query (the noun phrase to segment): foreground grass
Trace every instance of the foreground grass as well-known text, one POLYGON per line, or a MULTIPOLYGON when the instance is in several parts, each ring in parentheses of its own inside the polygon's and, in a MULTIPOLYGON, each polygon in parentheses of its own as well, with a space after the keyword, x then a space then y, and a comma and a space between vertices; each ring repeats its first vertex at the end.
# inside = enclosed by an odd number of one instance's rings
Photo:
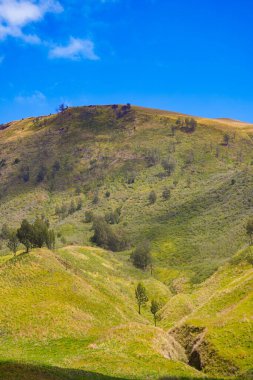
POLYGON ((153 278, 148 278, 147 274, 141 275, 130 266, 124 265, 109 252, 94 248, 67 247, 55 253, 44 249, 32 251, 29 255, 22 254, 2 264, 0 280, 1 291, 0 308, 1 334, 0 356, 2 361, 8 361, 79 369, 104 375, 127 378, 156 379, 160 376, 192 374, 198 376, 198 372, 186 365, 184 352, 181 347, 160 328, 154 328, 152 318, 148 319, 148 309, 143 310, 143 315, 139 315, 134 297, 134 291, 137 281, 142 280, 152 294, 163 297, 170 295, 166 286, 153 278))

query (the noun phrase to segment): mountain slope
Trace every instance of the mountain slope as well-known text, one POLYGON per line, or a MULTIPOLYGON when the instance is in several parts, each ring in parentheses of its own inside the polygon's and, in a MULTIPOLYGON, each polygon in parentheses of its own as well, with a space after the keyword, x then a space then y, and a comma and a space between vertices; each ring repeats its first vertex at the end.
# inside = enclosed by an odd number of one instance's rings
POLYGON ((121 206, 120 227, 124 228, 133 244, 147 238, 152 241, 152 249, 156 264, 156 275, 175 289, 179 281, 186 288, 193 282, 200 282, 211 274, 246 242, 244 226, 247 219, 252 212, 252 165, 253 159, 251 134, 252 126, 244 123, 196 118, 198 125, 195 132, 187 133, 175 128, 175 122, 180 114, 134 107, 93 107, 72 108, 61 114, 13 122, 0 132, 1 166, 0 170, 1 178, 0 190, 1 198, 0 210, 2 221, 17 226, 24 217, 32 219, 39 214, 46 214, 61 236, 57 243, 90 244, 90 225, 82 223, 84 219, 84 210, 91 210, 96 214, 102 214, 121 206), (83 209, 63 218, 57 212, 57 208, 68 207, 72 201, 77 202, 80 197, 83 202, 83 209), (172 158, 176 164, 175 172, 168 176, 161 163, 172 158), (153 205, 148 205, 148 196, 151 190, 156 190, 157 202, 153 205), (165 201, 161 195, 165 187, 170 188, 171 198, 165 201), (229 134, 229 145, 223 143, 225 134, 229 134), (92 202, 96 194, 99 202, 92 202))
POLYGON ((233 120, 196 118, 197 128, 190 131, 181 126, 186 115, 137 107, 113 105, 70 108, 60 114, 22 120, 0 126, 0 227, 6 223, 16 229, 24 217, 33 222, 37 216, 45 215, 57 234, 56 251, 34 250, 28 255, 20 253, 15 259, 11 256, 4 239, 0 240, 0 376, 12 379, 33 379, 35 375, 40 379, 119 378, 152 379, 178 377, 194 378, 212 376, 249 376, 252 369, 252 252, 245 231, 245 225, 253 210, 253 156, 252 125, 233 120), (102 217, 117 210, 118 218, 111 227, 117 236, 123 231, 132 247, 124 251, 113 253, 96 247, 92 241, 91 220, 87 220, 87 212, 102 217), (135 269, 130 262, 131 249, 145 240, 150 240, 153 263, 153 274, 135 269), (134 289, 139 281, 143 282, 149 294, 149 303, 139 316, 134 296, 134 289), (154 327, 149 308, 152 297, 164 303, 158 328, 154 327), (154 203, 150 202, 149 197, 151 190, 157 195, 154 203))

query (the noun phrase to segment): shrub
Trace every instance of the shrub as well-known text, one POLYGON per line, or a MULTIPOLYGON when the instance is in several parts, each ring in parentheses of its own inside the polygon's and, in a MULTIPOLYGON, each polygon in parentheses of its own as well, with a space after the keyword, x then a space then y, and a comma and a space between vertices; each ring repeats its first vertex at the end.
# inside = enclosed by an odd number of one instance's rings
POLYGON ((105 197, 108 198, 110 198, 110 194, 111 196, 110 191, 106 191, 105 193, 105 197))
POLYGON ((86 212, 85 210, 85 222, 88 223, 92 222, 94 216, 92 212, 92 211, 87 210, 86 212))
POLYGON ((162 166, 165 171, 169 177, 175 170, 176 164, 174 159, 172 158, 168 158, 170 159, 164 160, 162 162, 162 166))
POLYGON ((167 187, 165 187, 162 193, 162 197, 164 200, 168 200, 170 197, 170 189, 167 187))
POLYGON ((120 251, 126 248, 128 244, 122 232, 118 230, 117 234, 112 230, 111 226, 107 224, 104 218, 100 217, 95 217, 97 218, 93 218, 93 222, 92 229, 94 232, 94 234, 92 238, 92 241, 102 248, 109 249, 113 251, 120 251))
POLYGON ((36 178, 37 183, 39 183, 43 182, 43 181, 45 178, 47 171, 47 169, 43 166, 41 166, 36 178))
POLYGON ((23 180, 25 183, 29 181, 30 177, 30 170, 28 165, 27 167, 23 167, 21 170, 21 176, 23 180))
POLYGON ((10 231, 8 239, 7 246, 14 254, 15 257, 19 244, 19 240, 17 236, 17 231, 13 230, 11 231, 10 231))
POLYGON ((116 211, 106 213, 105 218, 106 222, 110 224, 118 224, 120 221, 121 209, 120 207, 115 210, 116 211))
POLYGON ((154 204, 156 202, 157 198, 157 196, 154 190, 152 190, 149 195, 148 198, 148 200, 150 204, 154 204))
POLYGON ((145 159, 148 167, 151 167, 159 163, 160 159, 160 154, 158 150, 154 149, 152 150, 148 150, 145 155, 145 159))
POLYGON ((143 306, 148 302, 148 298, 146 290, 143 284, 139 282, 135 290, 135 295, 138 306, 138 311, 140 315, 141 313, 141 306, 143 306))
POLYGON ((135 266, 140 269, 145 270, 152 262, 152 260, 150 250, 150 244, 148 241, 144 241, 144 242, 138 244, 138 245, 131 255, 131 257, 130 257, 133 264, 135 266))

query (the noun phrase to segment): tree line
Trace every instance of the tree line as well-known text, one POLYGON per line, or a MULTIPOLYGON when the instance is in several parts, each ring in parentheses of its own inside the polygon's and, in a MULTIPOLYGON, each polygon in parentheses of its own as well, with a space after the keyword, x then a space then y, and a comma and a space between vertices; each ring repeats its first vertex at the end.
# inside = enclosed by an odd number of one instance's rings
POLYGON ((50 229, 49 221, 45 218, 41 217, 41 218, 37 217, 34 223, 30 223, 25 219, 22 221, 20 226, 17 230, 9 228, 6 224, 2 226, 1 237, 2 239, 7 241, 7 247, 16 255, 18 248, 21 243, 26 249, 27 254, 31 248, 40 248, 45 246, 49 249, 55 249, 55 233, 53 229, 50 229))

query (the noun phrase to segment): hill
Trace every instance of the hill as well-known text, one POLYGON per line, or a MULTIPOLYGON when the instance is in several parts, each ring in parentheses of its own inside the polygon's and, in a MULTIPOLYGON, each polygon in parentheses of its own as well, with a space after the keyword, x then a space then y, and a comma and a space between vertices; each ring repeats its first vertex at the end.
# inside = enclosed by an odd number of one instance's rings
POLYGON ((31 222, 38 216, 46 216, 57 235, 56 250, 34 250, 28 255, 22 253, 13 259, 3 238, 0 245, 0 284, 2 291, 0 313, 1 339, 0 358, 0 374, 6 378, 70 379, 91 378, 158 379, 178 376, 182 378, 245 376, 250 379, 252 367, 252 293, 252 254, 245 231, 246 222, 252 214, 253 164, 252 124, 226 119, 207 119, 195 116, 193 125, 187 115, 126 105, 73 107, 59 114, 26 119, 0 125, 0 205, 1 225, 17 228, 25 217, 31 222), (112 252, 95 247, 90 213, 106 218, 116 236, 124 235, 129 243, 126 251, 112 252), (139 280, 144 283, 151 298, 159 298, 164 303, 158 328, 154 327, 148 305, 139 316, 134 296, 134 290, 139 280), (150 241, 153 261, 152 274, 134 268, 130 261, 130 255, 134 247, 146 240, 150 241), (149 201, 152 190, 155 195, 154 201, 149 201))
POLYGON ((46 214, 65 243, 90 244, 90 224, 83 224, 84 210, 91 210, 95 213, 102 214, 121 206, 120 226, 125 228, 133 244, 146 238, 152 240, 152 248, 156 263, 156 275, 171 286, 179 276, 184 283, 199 282, 207 277, 246 243, 244 225, 252 209, 252 165, 253 160, 251 132, 252 126, 242 123, 233 123, 197 118, 198 124, 195 133, 187 133, 175 127, 175 120, 183 115, 134 107, 128 108, 119 106, 115 109, 110 106, 98 107, 88 107, 72 108, 61 114, 38 118, 32 118, 11 123, 1 130, 0 150, 1 198, 0 212, 2 217, 2 225, 6 222, 16 227, 24 217, 32 219, 39 214, 46 214), (57 214, 60 208, 69 208, 71 201, 77 201, 80 197, 83 203, 83 210, 65 215, 57 214), (175 170, 170 176, 162 166, 162 162, 170 159, 175 162, 175 170), (158 198, 153 206, 148 205, 148 194, 154 189, 158 198), (170 189, 170 198, 165 200, 161 197, 165 187, 170 189), (229 143, 224 145, 224 134, 229 135, 229 143), (93 202, 96 194, 97 202, 93 202))
MULTIPOLYGON (((197 371, 192 370, 185 363, 186 359, 183 348, 162 329, 154 327, 152 319, 148 317, 148 307, 140 316, 134 297, 134 287, 141 278, 150 295, 158 295, 164 299, 168 299, 169 291, 165 285, 145 274, 141 274, 130 266, 124 265, 109 252, 94 248, 66 247, 54 253, 44 249, 34 251, 30 254, 21 255, 2 264, 0 277, 1 295, 0 305, 1 335, 0 356, 6 367, 15 368, 15 362, 26 363, 28 373, 40 366, 44 368, 46 380, 47 373, 53 372, 52 366, 66 368, 65 372, 58 370, 60 376, 65 373, 67 378, 79 379, 77 372, 69 370, 69 378, 67 368, 80 369, 82 375, 89 372, 128 379, 133 378, 144 379, 148 377, 152 379, 172 373, 176 375, 192 374, 198 376, 197 371)), ((17 374, 25 370, 17 365, 17 374)), ((0 367, 0 374, 5 368, 3 363, 0 367)), ((16 379, 14 371, 10 378, 16 379)))
POLYGON ((252 341, 252 306, 253 286, 252 249, 241 252, 203 284, 198 286, 193 292, 184 296, 191 308, 186 311, 186 302, 182 302, 182 295, 173 296, 165 285, 148 274, 137 270, 117 259, 116 254, 96 248, 71 246, 53 252, 45 249, 34 250, 29 254, 22 254, 2 264, 0 280, 1 291, 0 308, 1 331, 0 366, 0 375, 7 379, 40 379, 122 379, 189 379, 206 378, 205 374, 223 379, 228 376, 240 374, 239 378, 251 379, 245 374, 252 369, 253 346, 252 341), (160 298, 165 304, 158 327, 154 327, 148 304, 139 316, 134 294, 134 288, 140 279, 146 287, 150 298, 160 298))

